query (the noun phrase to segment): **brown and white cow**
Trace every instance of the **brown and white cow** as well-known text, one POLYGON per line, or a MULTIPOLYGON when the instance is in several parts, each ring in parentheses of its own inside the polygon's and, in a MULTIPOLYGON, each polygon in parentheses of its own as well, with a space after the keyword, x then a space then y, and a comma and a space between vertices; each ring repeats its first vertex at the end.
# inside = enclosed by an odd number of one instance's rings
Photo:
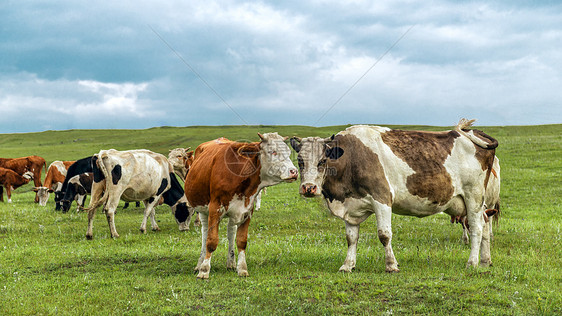
POLYGON ((23 177, 16 172, 10 169, 0 167, 0 201, 3 202, 3 188, 6 188, 6 194, 8 199, 7 202, 10 203, 12 202, 11 197, 11 191, 19 187, 28 183, 33 177, 33 172, 29 171, 24 172, 23 177))
MULTIPOLYGON (((43 168, 47 169, 45 159, 39 156, 32 155, 32 156, 23 157, 17 158, 0 158, 0 167, 10 169, 23 176, 27 171, 31 171, 33 173, 34 187, 42 187, 41 178, 41 173, 43 168)), ((39 198, 36 194, 35 203, 39 203, 39 198)))
MULTIPOLYGON (((500 175, 500 169, 499 158, 495 156, 492 169, 492 177, 491 175, 485 192, 484 201, 486 208, 485 215, 485 219, 492 217, 494 223, 498 224, 500 213, 500 184, 501 180, 500 175)), ((451 217, 451 222, 461 223, 463 230, 462 240, 465 244, 469 244, 469 233, 470 231, 468 221, 466 216, 458 216, 454 217, 451 217)), ((489 225, 490 234, 490 238, 493 238, 493 231, 492 229, 493 225, 489 225)))
POLYGON ((119 237, 114 225, 114 214, 120 200, 128 202, 137 201, 143 201, 145 205, 144 217, 140 227, 142 233, 146 232, 146 222, 150 214, 152 230, 159 230, 155 217, 155 207, 163 196, 165 203, 171 206, 172 212, 181 230, 188 230, 192 212, 189 208, 182 188, 174 174, 172 166, 163 155, 143 149, 139 150, 119 151, 111 149, 103 150, 92 156, 92 167, 94 175, 94 181, 92 188, 91 200, 88 209, 88 226, 86 237, 91 240, 93 236, 93 220, 97 207, 103 204, 112 237, 115 238, 119 237))
POLYGON ((39 199, 39 204, 45 207, 49 197, 49 193, 54 193, 56 194, 61 191, 63 182, 64 182, 68 168, 76 161, 60 161, 56 160, 50 164, 47 170, 46 176, 44 180, 43 186, 39 187, 35 187, 34 190, 36 192, 39 199))
POLYGON ((488 224, 484 220, 484 196, 487 183, 491 173, 497 141, 480 131, 467 129, 474 122, 462 119, 455 130, 440 132, 406 131, 374 126, 353 126, 327 139, 311 137, 300 140, 293 138, 291 144, 297 152, 301 176, 300 195, 311 197, 323 195, 332 214, 345 221, 348 246, 347 256, 339 271, 350 272, 355 266, 360 224, 374 213, 376 217, 378 237, 385 249, 386 272, 399 272, 391 244, 392 237, 391 220, 392 213, 403 215, 422 217, 442 212, 454 216, 466 215, 471 228, 471 252, 466 266, 477 266, 480 252, 480 264, 486 266, 491 264, 488 224))
POLYGON ((217 247, 219 239, 218 234, 219 222, 225 216, 229 218, 227 229, 228 248, 227 263, 227 268, 236 268, 239 276, 248 276, 245 253, 249 223, 253 213, 255 199, 258 193, 263 188, 285 182, 290 182, 296 180, 298 176, 297 170, 290 159, 291 150, 285 143, 284 138, 275 133, 267 133, 263 135, 259 134, 261 142, 247 143, 235 142, 224 139, 207 142, 202 144, 196 149, 194 162, 187 176, 185 184, 185 193, 190 205, 196 209, 201 216, 202 246, 199 260, 195 269, 198 273, 198 278, 205 279, 209 278, 212 254, 217 247), (234 241, 235 236, 239 262, 235 263, 234 241))

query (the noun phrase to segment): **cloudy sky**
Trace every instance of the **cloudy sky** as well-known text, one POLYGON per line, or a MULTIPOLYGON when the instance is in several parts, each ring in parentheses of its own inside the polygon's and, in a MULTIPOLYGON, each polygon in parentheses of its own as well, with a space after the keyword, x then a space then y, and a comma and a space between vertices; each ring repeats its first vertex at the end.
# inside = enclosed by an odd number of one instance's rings
POLYGON ((562 4, 558 1, 258 1, 69 1, 33 1, 3 0, 0 6, 0 133, 93 128, 147 128, 155 126, 293 124, 318 126, 355 123, 453 125, 462 117, 478 119, 477 125, 518 125, 562 123, 562 4))

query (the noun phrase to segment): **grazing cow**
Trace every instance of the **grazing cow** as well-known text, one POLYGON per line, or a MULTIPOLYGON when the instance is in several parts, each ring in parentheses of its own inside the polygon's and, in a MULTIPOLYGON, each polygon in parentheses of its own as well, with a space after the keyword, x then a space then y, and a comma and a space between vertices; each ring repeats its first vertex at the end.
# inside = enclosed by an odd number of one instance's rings
POLYGON ((91 192, 93 179, 93 172, 89 172, 87 173, 79 174, 69 179, 67 189, 63 198, 61 201, 63 211, 65 212, 69 210, 72 202, 74 199, 77 203, 76 213, 83 209, 86 198, 91 192))
POLYGON ((339 271, 350 272, 355 267, 359 225, 372 214, 376 215, 378 236, 385 249, 386 272, 399 272, 398 265, 392 250, 391 213, 421 217, 443 212, 452 216, 466 215, 471 228, 471 252, 466 266, 477 266, 479 253, 481 257, 480 264, 486 266, 491 264, 488 223, 484 219, 484 197, 486 185, 491 174, 497 141, 479 130, 468 130, 474 120, 469 121, 462 119, 454 130, 441 132, 404 131, 375 126, 353 126, 327 139, 312 137, 301 139, 293 138, 291 144, 297 152, 301 176, 300 195, 311 197, 323 195, 332 214, 345 220, 348 245, 347 256, 339 271))
POLYGON ((61 201, 66 193, 68 185, 68 181, 75 176, 80 174, 89 172, 93 172, 91 163, 92 155, 78 160, 74 163, 68 167, 67 173, 64 181, 62 185, 61 190, 55 193, 55 206, 56 204, 55 210, 63 210, 64 213, 69 209, 62 209, 62 205, 61 201))
POLYGON ((61 189, 67 173, 67 169, 76 161, 54 161, 49 165, 43 185, 44 186, 39 187, 35 187, 34 190, 36 192, 39 199, 39 204, 45 207, 49 197, 49 193, 55 192, 56 195, 61 189))
MULTIPOLYGON (((495 157, 493 163, 492 174, 487 185, 484 199, 486 207, 486 211, 485 213, 487 218, 492 217, 495 224, 498 224, 500 213, 500 169, 499 158, 495 157)), ((465 244, 469 244, 469 224, 466 216, 458 216, 454 217, 451 217, 451 223, 456 222, 462 224, 463 230, 463 234, 462 239, 465 244)), ((489 225, 490 234, 490 238, 493 238, 493 231, 492 229, 493 225, 489 225)))
POLYGON ((144 217, 140 229, 143 234, 146 230, 146 222, 150 214, 152 230, 159 230, 155 217, 155 212, 154 208, 162 196, 165 203, 169 205, 181 230, 188 230, 192 213, 189 209, 181 186, 173 173, 173 168, 165 156, 146 150, 139 150, 119 151, 112 149, 101 151, 91 158, 94 176, 91 199, 88 209, 88 226, 86 237, 91 240, 93 236, 93 219, 97 207, 103 204, 112 237, 115 238, 119 237, 114 225, 114 213, 120 199, 126 201, 143 201, 145 205, 144 217))
MULTIPOLYGON (((16 158, 0 158, 0 167, 10 169, 21 175, 30 170, 33 174, 34 186, 37 187, 42 187, 41 178, 41 173, 43 168, 47 169, 46 168, 46 163, 44 158, 37 156, 33 155, 31 156, 16 158)), ((35 203, 39 203, 39 198, 36 193, 35 203)))
POLYGON ((0 201, 3 202, 3 187, 6 188, 7 199, 8 198, 7 202, 10 203, 12 202, 11 197, 11 191, 19 187, 28 183, 33 177, 33 172, 27 171, 21 176, 16 172, 10 169, 0 167, 0 201))
POLYGON ((198 273, 198 278, 205 279, 209 278, 212 254, 218 246, 218 229, 221 218, 225 216, 229 218, 227 231, 228 243, 227 268, 236 268, 239 276, 248 276, 245 254, 249 222, 253 213, 255 199, 259 191, 263 188, 285 182, 291 182, 297 179, 298 173, 290 158, 290 149, 284 142, 284 138, 275 133, 267 133, 263 135, 258 133, 262 142, 246 143, 235 142, 224 139, 215 140, 201 144, 195 151, 195 160, 187 176, 185 184, 185 193, 189 202, 201 216, 202 245, 200 258, 195 269, 198 273), (235 236, 238 253, 238 261, 235 265, 234 240, 235 236))

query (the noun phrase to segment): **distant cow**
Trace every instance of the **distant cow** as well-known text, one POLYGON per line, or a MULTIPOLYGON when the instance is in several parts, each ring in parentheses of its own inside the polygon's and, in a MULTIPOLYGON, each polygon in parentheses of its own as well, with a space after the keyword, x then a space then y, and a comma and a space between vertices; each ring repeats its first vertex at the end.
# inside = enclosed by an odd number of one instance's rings
MULTIPOLYGON (((32 155, 32 156, 23 157, 17 158, 0 158, 0 167, 10 169, 21 175, 30 170, 33 174, 34 186, 37 187, 42 187, 41 178, 41 173, 43 168, 47 169, 45 159, 39 156, 32 155)), ((35 202, 38 203, 40 198, 36 195, 35 202)))
MULTIPOLYGON (((484 201, 486 208, 486 217, 492 217, 494 222, 497 224, 500 216, 500 169, 499 158, 495 157, 492 170, 492 175, 489 180, 485 193, 484 201)), ((451 223, 456 222, 462 224, 463 230, 463 234, 462 239, 465 244, 469 244, 469 224, 466 216, 458 216, 454 217, 451 217, 451 223)), ((492 229, 493 225, 489 225, 490 237, 493 238, 493 231, 492 229)))
POLYGON ((67 174, 63 183, 60 191, 55 192, 55 210, 61 210, 64 212, 68 211, 68 209, 63 209, 61 202, 67 190, 68 185, 68 181, 73 177, 77 175, 89 172, 94 172, 91 165, 91 161, 92 155, 78 160, 74 163, 68 167, 67 174))
POLYGON ((290 148, 284 143, 284 139, 276 133, 268 133, 263 135, 259 134, 261 141, 252 143, 243 143, 220 139, 201 144, 195 151, 195 159, 187 176, 185 184, 185 193, 189 202, 200 214, 201 220, 202 242, 201 254, 195 269, 198 273, 198 278, 205 279, 209 278, 212 254, 218 246, 218 230, 221 217, 229 217, 227 232, 228 240, 228 247, 227 268, 236 268, 239 276, 248 276, 245 254, 247 240, 248 228, 253 212, 255 199, 259 191, 263 188, 283 182, 290 182, 296 180, 298 176, 297 170, 290 159, 290 148), (239 262, 235 263, 234 241, 236 236, 239 262))
MULTIPOLYGON (((186 177, 191 166, 194 160, 194 152, 189 148, 176 148, 169 151, 168 160, 173 167, 175 174, 179 176, 182 181, 185 182, 186 177)), ((195 214, 194 226, 200 226, 200 221, 199 214, 195 214)))
POLYGON ((26 171, 22 176, 13 170, 0 167, 0 201, 3 202, 3 188, 6 188, 7 199, 8 198, 7 202, 10 203, 12 202, 11 197, 11 191, 19 187, 28 183, 33 177, 33 173, 30 171, 26 171))
POLYGON ((174 172, 184 181, 187 175, 189 168, 192 163, 194 159, 193 155, 193 151, 190 151, 190 147, 186 148, 176 148, 169 151, 168 161, 172 164, 174 172))
POLYGON ((86 198, 91 192, 92 188, 93 178, 93 172, 89 172, 87 173, 79 174, 69 179, 67 189, 63 198, 61 201, 62 205, 62 209, 68 211, 70 208, 72 201, 77 201, 77 207, 76 211, 78 212, 83 209, 86 198))
POLYGON ((485 222, 484 194, 491 173, 497 141, 481 131, 467 129, 474 122, 462 119, 455 130, 440 132, 406 131, 374 126, 352 126, 328 139, 313 137, 302 139, 293 138, 291 144, 297 152, 301 178, 300 194, 306 197, 323 196, 332 214, 345 220, 348 245, 347 257, 339 270, 349 272, 355 267, 359 225, 372 214, 376 215, 378 236, 385 249, 385 263, 387 272, 399 271, 392 247, 391 213, 421 217, 443 212, 453 216, 466 215, 471 229, 471 251, 467 266, 477 266, 480 252, 480 264, 486 266, 491 264, 489 233, 489 224, 485 222))
POLYGON ((159 230, 155 217, 154 208, 162 196, 165 203, 169 205, 181 230, 188 230, 192 212, 189 208, 181 186, 173 173, 173 167, 164 156, 147 150, 139 150, 119 151, 112 149, 101 151, 91 158, 94 176, 91 200, 88 209, 88 226, 86 237, 91 240, 93 236, 93 217, 98 206, 102 205, 106 214, 112 238, 119 237, 114 225, 114 214, 120 199, 127 201, 143 201, 145 205, 144 217, 140 229, 144 234, 148 217, 150 214, 152 230, 159 230))
POLYGON ((36 192, 39 199, 39 204, 45 207, 49 197, 49 193, 55 192, 55 196, 59 192, 60 192, 67 173, 67 169, 76 161, 54 161, 49 165, 43 185, 44 186, 39 187, 35 187, 34 190, 36 192))

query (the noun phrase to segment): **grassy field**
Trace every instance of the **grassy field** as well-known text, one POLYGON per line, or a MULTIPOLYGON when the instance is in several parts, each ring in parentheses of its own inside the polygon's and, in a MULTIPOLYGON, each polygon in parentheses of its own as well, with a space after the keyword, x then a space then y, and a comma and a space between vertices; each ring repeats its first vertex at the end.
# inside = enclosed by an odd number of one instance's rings
MULTIPOLYGON (((34 204, 31 184, 16 190, 11 204, 0 204, 0 315, 45 314, 247 314, 394 314, 398 315, 429 314, 562 315, 562 250, 561 246, 562 174, 562 125, 516 127, 478 127, 499 140, 498 155, 502 166, 502 217, 492 247, 493 266, 489 268, 465 269, 470 249, 461 242, 461 225, 450 225, 448 216, 441 214, 421 219, 393 215, 393 247, 402 272, 390 275, 384 272, 384 249, 378 240, 374 215, 361 226, 356 269, 351 275, 336 272, 345 258, 347 247, 343 222, 328 214, 322 201, 298 197, 298 183, 283 184, 270 188, 264 197, 261 210, 255 213, 250 226, 247 258, 249 278, 239 278, 234 271, 226 271, 226 220, 220 226, 220 245, 213 257, 210 281, 197 280, 193 270, 198 258, 201 240, 199 229, 179 232, 168 207, 158 206, 157 217, 161 231, 140 234, 141 208, 118 210, 115 221, 120 238, 111 240, 105 216, 97 213, 92 242, 85 239, 87 214, 72 211, 65 214, 55 212, 52 197, 46 208, 34 204)), ((190 146, 194 148, 201 142, 222 136, 237 140, 258 140, 256 132, 276 131, 285 136, 328 136, 346 126, 317 128, 298 126, 251 126, 164 128, 141 130, 79 130, 0 135, 0 157, 16 157, 34 154, 44 157, 48 162, 83 158, 104 149, 126 149, 145 148, 165 154, 172 148, 190 146)), ((400 126, 405 129, 444 130, 448 127, 400 126)))

